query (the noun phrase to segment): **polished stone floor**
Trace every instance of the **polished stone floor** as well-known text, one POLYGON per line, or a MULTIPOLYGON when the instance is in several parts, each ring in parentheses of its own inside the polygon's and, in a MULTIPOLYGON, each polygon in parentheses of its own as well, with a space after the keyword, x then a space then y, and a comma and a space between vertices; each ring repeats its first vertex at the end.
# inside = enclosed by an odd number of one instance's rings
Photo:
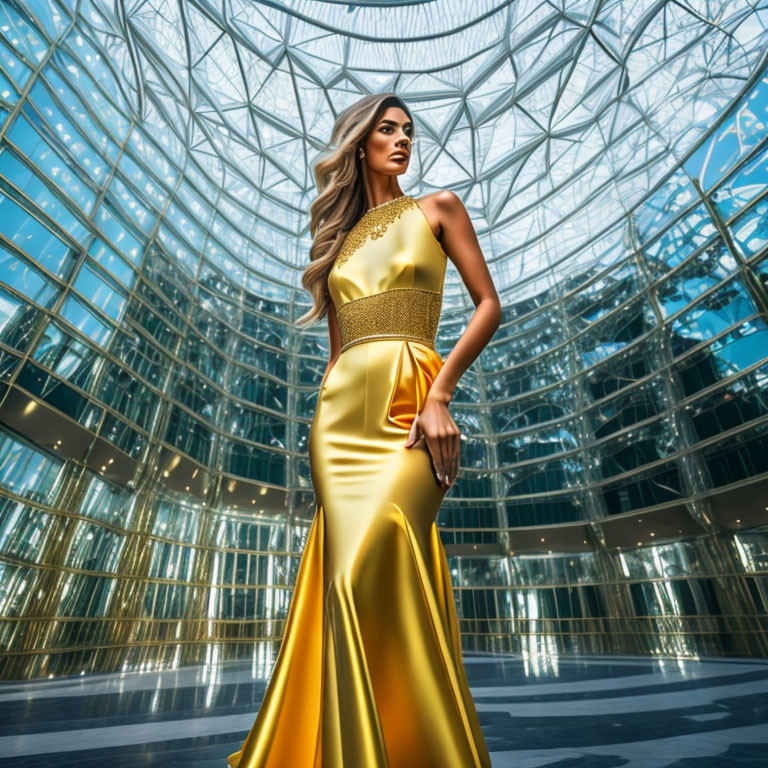
MULTIPOLYGON (((617 656, 571 656, 543 657, 465 655, 465 664, 494 768, 614 768, 667 768, 751 766, 768 766, 768 661, 747 659, 678 659, 617 656)), ((264 664, 239 663, 165 671, 86 676, 37 682, 0 684, 0 768, 17 768, 41 765, 50 768, 137 768, 226 768, 225 756, 237 749, 248 731, 265 688, 264 664)))

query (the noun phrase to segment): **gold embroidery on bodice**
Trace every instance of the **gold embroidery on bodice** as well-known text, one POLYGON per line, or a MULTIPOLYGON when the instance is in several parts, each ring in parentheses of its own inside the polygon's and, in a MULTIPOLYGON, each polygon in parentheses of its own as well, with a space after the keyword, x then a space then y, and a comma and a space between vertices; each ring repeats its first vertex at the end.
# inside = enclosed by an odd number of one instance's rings
POLYGON ((382 237, 391 223, 400 217, 405 210, 418 205, 412 197, 404 195, 386 202, 367 211, 349 232, 346 237, 335 262, 334 267, 338 268, 357 250, 365 243, 368 238, 375 239, 382 237))
POLYGON ((355 344, 375 339, 391 338, 410 339, 434 348, 435 337, 441 314, 442 294, 435 291, 407 288, 392 288, 383 292, 347 302, 338 311, 337 316, 341 339, 341 352, 355 344))
POLYGON ((377 339, 399 339, 418 342, 433 349, 442 303, 442 291, 447 259, 416 199, 407 194, 369 209, 348 233, 328 277, 328 288, 335 307, 341 338, 341 351, 361 342, 377 339), (347 267, 336 269, 348 261, 347 267))

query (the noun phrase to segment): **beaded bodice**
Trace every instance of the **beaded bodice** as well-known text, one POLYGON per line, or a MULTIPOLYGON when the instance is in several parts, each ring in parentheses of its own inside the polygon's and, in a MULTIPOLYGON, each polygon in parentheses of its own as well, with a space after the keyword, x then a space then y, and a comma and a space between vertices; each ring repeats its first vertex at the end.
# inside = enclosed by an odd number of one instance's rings
POLYGON ((414 339, 432 347, 440 315, 447 256, 436 238, 419 204, 413 197, 405 195, 368 210, 348 233, 328 277, 328 286, 336 311, 342 338, 342 351, 353 344, 377 338, 399 338, 414 339))
POLYGON ((345 239, 334 266, 338 267, 348 260, 349 256, 362 246, 368 238, 377 239, 384 235, 389 224, 399 218, 404 211, 413 206, 414 202, 413 198, 406 196, 401 196, 374 207, 367 211, 356 225, 350 231, 345 239))

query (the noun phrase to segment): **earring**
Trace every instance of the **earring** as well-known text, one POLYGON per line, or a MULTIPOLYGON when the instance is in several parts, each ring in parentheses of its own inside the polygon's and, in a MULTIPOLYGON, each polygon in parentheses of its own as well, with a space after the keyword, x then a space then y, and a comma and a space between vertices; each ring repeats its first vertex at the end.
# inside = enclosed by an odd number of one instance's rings
POLYGON ((359 157, 362 158, 364 157, 364 151, 361 147, 359 150, 359 157))

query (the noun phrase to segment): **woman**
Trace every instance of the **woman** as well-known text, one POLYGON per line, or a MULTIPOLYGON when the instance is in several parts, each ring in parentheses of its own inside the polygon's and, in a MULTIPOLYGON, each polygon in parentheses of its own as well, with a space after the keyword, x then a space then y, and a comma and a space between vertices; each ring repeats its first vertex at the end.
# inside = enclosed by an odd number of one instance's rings
POLYGON ((435 521, 442 499, 459 472, 459 432, 448 407, 455 385, 492 336, 500 321, 500 303, 468 215, 457 195, 443 190, 418 200, 402 194, 396 178, 407 169, 415 126, 406 105, 392 93, 363 97, 339 116, 332 133, 333 151, 315 167, 319 195, 311 207, 310 231, 315 235, 303 281, 314 297, 314 306, 299 322, 328 317, 330 353, 310 433, 309 454, 317 507, 299 569, 281 648, 256 721, 241 750, 227 758, 233 768, 489 768, 490 760, 465 675, 449 570, 435 521), (447 257, 455 264, 477 308, 465 331, 444 362, 434 349, 447 257))

